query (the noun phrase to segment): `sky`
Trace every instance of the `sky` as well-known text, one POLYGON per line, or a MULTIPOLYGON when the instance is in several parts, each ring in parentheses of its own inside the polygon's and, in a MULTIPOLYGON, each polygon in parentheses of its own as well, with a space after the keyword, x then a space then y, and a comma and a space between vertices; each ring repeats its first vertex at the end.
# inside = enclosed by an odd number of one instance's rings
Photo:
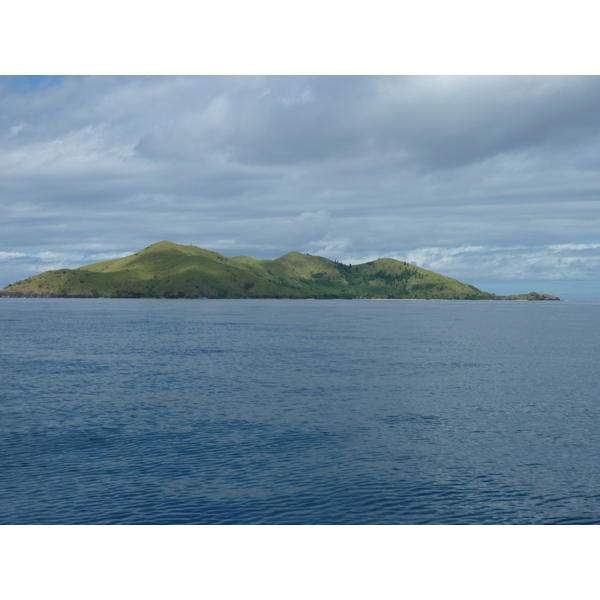
POLYGON ((202 247, 230 256, 245 254, 261 259, 277 257, 294 250, 354 264, 385 256, 407 261, 498 294, 523 293, 533 290, 571 300, 600 300, 600 76, 326 76, 137 76, 0 76, 0 288, 44 270, 78 266, 129 254, 162 240, 202 247))

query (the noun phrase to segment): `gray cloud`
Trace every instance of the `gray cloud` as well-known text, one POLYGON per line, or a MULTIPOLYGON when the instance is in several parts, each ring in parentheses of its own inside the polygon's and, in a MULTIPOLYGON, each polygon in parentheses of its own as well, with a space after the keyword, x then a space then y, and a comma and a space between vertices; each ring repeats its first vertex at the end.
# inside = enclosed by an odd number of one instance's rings
POLYGON ((0 77, 0 253, 0 286, 27 275, 29 268, 45 268, 37 257, 44 252, 56 252, 65 265, 103 253, 127 253, 162 239, 195 244, 230 254, 251 254, 259 258, 273 258, 292 249, 354 262, 378 256, 412 256, 430 268, 467 281, 486 281, 491 292, 495 281, 568 281, 577 296, 577 281, 586 282, 586 295, 598 273, 594 244, 599 243, 600 205, 600 78, 596 77, 64 77, 38 81, 33 87, 21 78, 0 77))

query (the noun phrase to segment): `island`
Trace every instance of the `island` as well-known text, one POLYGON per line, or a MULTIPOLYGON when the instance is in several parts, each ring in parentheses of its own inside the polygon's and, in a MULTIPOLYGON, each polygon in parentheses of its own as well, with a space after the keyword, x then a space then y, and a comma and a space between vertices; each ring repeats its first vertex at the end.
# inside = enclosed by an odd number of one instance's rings
POLYGON ((535 293, 509 296, 500 296, 480 290, 473 286, 399 260, 383 258, 357 265, 347 264, 304 253, 292 252, 273 260, 259 260, 246 256, 229 257, 194 246, 162 241, 126 257, 95 263, 77 268, 47 271, 10 285, 0 291, 0 298, 169 298, 208 299, 223 298, 401 299, 522 300, 560 300, 555 295, 535 293))

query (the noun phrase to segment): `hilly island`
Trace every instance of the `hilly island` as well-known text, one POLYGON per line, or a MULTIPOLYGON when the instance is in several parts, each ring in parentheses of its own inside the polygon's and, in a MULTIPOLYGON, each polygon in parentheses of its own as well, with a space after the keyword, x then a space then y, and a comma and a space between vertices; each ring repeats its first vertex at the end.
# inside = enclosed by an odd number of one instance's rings
POLYGON ((560 300, 555 295, 533 293, 502 297, 482 291, 472 286, 405 262, 389 258, 382 258, 359 265, 345 264, 322 257, 292 252, 274 260, 259 260, 246 256, 229 257, 193 246, 179 245, 163 240, 132 255, 72 269, 61 269, 48 271, 10 285, 0 291, 0 297, 56 298, 60 297, 83 298, 296 298, 333 299, 337 298, 404 299, 541 300, 560 300))

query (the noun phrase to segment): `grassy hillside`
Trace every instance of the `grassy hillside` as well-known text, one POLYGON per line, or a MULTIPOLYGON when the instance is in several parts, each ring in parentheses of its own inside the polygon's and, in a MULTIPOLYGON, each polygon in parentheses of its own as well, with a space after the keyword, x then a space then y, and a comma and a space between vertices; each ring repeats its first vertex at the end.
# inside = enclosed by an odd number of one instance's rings
POLYGON ((165 241, 152 245, 130 256, 84 266, 77 269, 63 269, 45 272, 8 286, 0 291, 0 297, 139 297, 164 298, 361 298, 496 299, 502 298, 442 275, 393 259, 385 258, 359 265, 347 265, 321 257, 292 252, 274 260, 258 260, 245 256, 230 257, 192 246, 184 246, 165 241))

